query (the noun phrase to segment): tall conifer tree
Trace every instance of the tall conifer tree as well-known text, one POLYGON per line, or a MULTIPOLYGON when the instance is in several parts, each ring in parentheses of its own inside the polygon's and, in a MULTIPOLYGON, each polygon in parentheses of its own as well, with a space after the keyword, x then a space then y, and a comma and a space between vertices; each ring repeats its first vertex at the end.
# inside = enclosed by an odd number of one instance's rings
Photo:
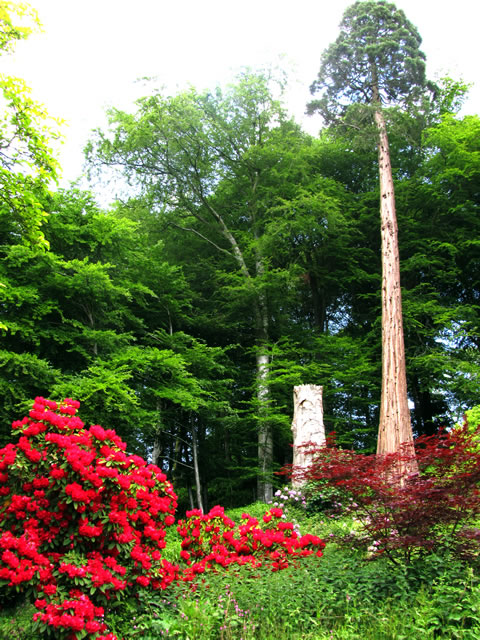
POLYGON ((388 1, 357 1, 347 9, 340 25, 340 35, 323 53, 318 77, 311 86, 312 93, 321 92, 320 98, 308 104, 309 113, 319 111, 327 124, 344 124, 361 131, 364 138, 368 136, 370 126, 375 132, 379 163, 382 255, 382 389, 377 453, 382 454, 397 451, 401 444, 413 441, 407 394, 404 337, 403 333, 397 222, 393 180, 384 107, 409 108, 421 99, 427 87, 425 72, 425 56, 420 49, 421 39, 417 30, 407 19, 404 13, 388 1))

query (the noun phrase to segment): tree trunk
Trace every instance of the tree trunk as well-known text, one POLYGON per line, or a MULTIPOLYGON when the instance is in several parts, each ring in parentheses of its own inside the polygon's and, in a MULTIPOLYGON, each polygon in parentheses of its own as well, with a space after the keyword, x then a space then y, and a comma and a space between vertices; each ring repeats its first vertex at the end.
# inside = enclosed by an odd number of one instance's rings
POLYGON ((203 507, 202 492, 202 488, 199 469, 198 456, 198 445, 196 429, 195 420, 191 416, 190 421, 192 433, 192 443, 193 463, 195 479, 197 502, 198 507, 203 514, 204 511, 203 507))
POLYGON ((195 507, 194 503, 193 494, 190 484, 189 483, 187 488, 190 506, 190 508, 192 511, 195 507))
POLYGON ((272 482, 273 466, 273 436, 268 414, 268 407, 270 399, 270 392, 268 382, 268 373, 270 358, 267 350, 268 328, 268 317, 266 304, 260 292, 257 306, 258 308, 256 320, 257 326, 256 364, 257 374, 258 434, 258 451, 259 473, 257 484, 257 499, 266 503, 273 500, 273 486, 272 482))
MULTIPOLYGON (((89 326, 93 331, 95 328, 95 321, 94 316, 91 309, 87 306, 83 306, 84 309, 87 316, 89 326)), ((96 340, 95 340, 92 346, 92 351, 95 357, 98 356, 98 345, 96 340)))
POLYGON ((162 450, 162 448, 160 442, 159 434, 157 432, 154 437, 153 449, 152 454, 152 463, 157 466, 161 466, 159 464, 161 456, 162 450))
MULTIPOLYGON (((398 237, 394 190, 386 125, 381 109, 375 109, 375 120, 379 134, 378 151, 380 186, 380 204, 382 251, 382 388, 377 453, 381 455, 400 451, 401 444, 412 445, 413 452, 413 437, 407 393, 405 352, 403 328, 398 237)), ((402 466, 399 470, 400 476, 418 472, 416 462, 412 459, 410 463, 402 466)))
POLYGON ((179 469, 179 461, 181 457, 182 447, 182 440, 179 427, 179 432, 176 434, 174 447, 173 452, 173 456, 172 477, 174 487, 177 483, 180 484, 181 479, 181 475, 179 469))
POLYGON ((156 406, 156 410, 158 415, 158 419, 157 426, 154 436, 152 456, 152 464, 159 466, 160 461, 162 452, 162 447, 160 439, 160 435, 162 423, 162 417, 161 413, 162 409, 161 401, 157 399, 156 406))
POLYGON ((294 412, 292 424, 293 438, 293 464, 294 472, 292 478, 292 486, 297 488, 305 484, 302 472, 310 466, 313 460, 311 450, 325 445, 325 431, 323 419, 323 406, 322 397, 323 387, 316 385, 301 385, 294 387, 294 412))
MULTIPOLYGON (((268 346, 269 329, 268 306, 265 294, 261 289, 255 292, 255 287, 243 253, 234 235, 229 229, 222 216, 214 208, 208 200, 201 194, 204 203, 213 217, 219 225, 221 232, 231 247, 233 256, 246 282, 251 287, 255 297, 256 364, 258 419, 258 454, 259 474, 257 482, 257 499, 269 503, 273 497, 273 485, 272 481, 273 467, 273 439, 271 426, 268 420, 268 406, 270 398, 270 393, 267 379, 269 363, 268 346)), ((265 271, 263 257, 258 247, 259 235, 255 232, 256 245, 255 252, 255 274, 257 278, 262 277, 265 271)), ((251 190, 252 196, 249 208, 250 216, 255 224, 256 211, 255 196, 259 175, 255 175, 252 180, 251 190)))
MULTIPOLYGON (((257 499, 267 503, 273 501, 273 439, 272 428, 269 416, 270 392, 268 377, 270 358, 268 351, 269 327, 268 303, 265 291, 262 289, 265 272, 264 258, 259 248, 259 233, 255 229, 255 270, 256 278, 260 280, 256 298, 256 312, 255 316, 256 328, 256 354, 257 378, 258 428, 258 449, 259 475, 257 481, 257 499)), ((252 182, 252 197, 250 205, 250 215, 255 226, 256 224, 256 189, 258 181, 258 176, 256 172, 252 182)))
POLYGON ((256 357, 257 365, 257 388, 258 414, 258 450, 259 472, 257 483, 257 499, 267 503, 271 501, 273 497, 272 475, 273 471, 273 440, 270 422, 266 411, 269 398, 269 390, 267 380, 269 360, 269 356, 261 350, 259 350, 256 357))

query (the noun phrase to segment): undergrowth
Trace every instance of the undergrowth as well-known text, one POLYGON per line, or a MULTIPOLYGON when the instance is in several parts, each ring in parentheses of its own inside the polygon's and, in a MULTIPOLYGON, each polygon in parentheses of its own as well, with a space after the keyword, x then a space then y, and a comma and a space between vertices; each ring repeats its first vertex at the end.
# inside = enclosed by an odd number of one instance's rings
MULTIPOLYGON (((173 638, 185 640, 352 640, 409 640, 420 637, 426 640, 449 639, 480 640, 480 580, 474 568, 445 554, 429 556, 408 565, 395 566, 382 557, 369 561, 359 550, 340 548, 332 543, 326 545, 323 558, 308 558, 299 569, 276 572, 255 572, 245 566, 228 572, 203 574, 194 586, 185 584, 154 594, 142 589, 111 612, 113 631, 126 640, 173 638)), ((0 611, 0 638, 16 640, 37 640, 30 623, 31 615, 30 605, 11 603, 0 611)), ((302 530, 314 532, 327 540, 354 525, 350 517, 331 520, 320 513, 313 516, 304 515, 300 523, 302 530)))

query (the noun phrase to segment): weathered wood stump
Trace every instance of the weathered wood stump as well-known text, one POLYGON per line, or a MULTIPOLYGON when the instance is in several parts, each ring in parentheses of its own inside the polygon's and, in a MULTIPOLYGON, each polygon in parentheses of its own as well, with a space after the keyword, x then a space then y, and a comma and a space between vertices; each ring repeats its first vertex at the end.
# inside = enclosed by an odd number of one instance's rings
POLYGON ((325 431, 323 419, 323 401, 322 397, 323 387, 318 385, 300 385, 294 387, 294 412, 292 424, 293 438, 293 461, 294 473, 292 477, 292 486, 297 488, 306 483, 302 476, 301 470, 307 468, 312 463, 312 454, 308 452, 315 447, 325 445, 325 431))

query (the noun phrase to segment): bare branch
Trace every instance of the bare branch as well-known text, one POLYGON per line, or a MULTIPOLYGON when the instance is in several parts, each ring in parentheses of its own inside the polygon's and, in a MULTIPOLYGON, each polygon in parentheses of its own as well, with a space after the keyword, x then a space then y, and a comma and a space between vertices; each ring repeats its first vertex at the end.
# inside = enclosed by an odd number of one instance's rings
POLYGON ((226 254, 230 257, 234 258, 233 254, 229 251, 219 246, 214 242, 207 237, 202 234, 198 231, 196 229, 192 228, 183 227, 175 223, 170 222, 171 225, 181 230, 194 233, 207 242, 216 248, 217 250, 226 254))

